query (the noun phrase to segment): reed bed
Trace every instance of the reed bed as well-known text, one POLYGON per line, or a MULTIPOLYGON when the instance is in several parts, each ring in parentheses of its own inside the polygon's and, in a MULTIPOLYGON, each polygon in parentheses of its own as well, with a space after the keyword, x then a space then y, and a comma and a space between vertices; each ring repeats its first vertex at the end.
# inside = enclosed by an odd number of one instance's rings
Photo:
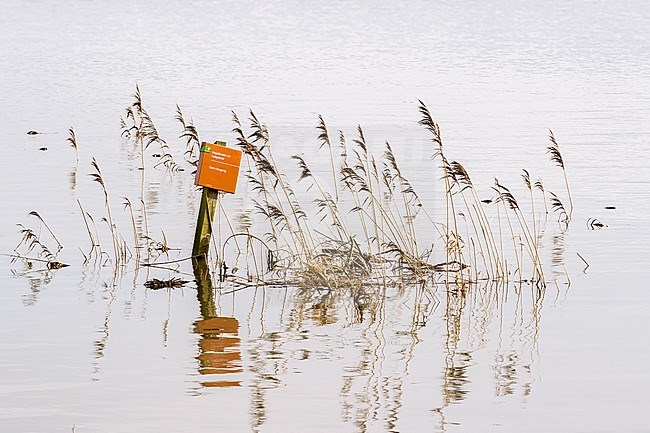
MULTIPOLYGON (((289 287, 293 300, 291 320, 300 321, 309 316, 322 326, 338 321, 338 314, 357 324, 367 320, 370 326, 383 327, 391 298, 405 307, 398 319, 410 341, 409 360, 418 341, 418 330, 428 324, 438 307, 443 307, 446 326, 444 385, 444 401, 438 412, 462 397, 464 360, 461 332, 468 314, 479 319, 468 321, 486 332, 494 307, 501 308, 514 287, 519 317, 523 317, 523 300, 530 300, 530 323, 525 327, 535 347, 543 296, 562 265, 564 235, 571 221, 573 211, 565 160, 551 131, 547 151, 559 173, 561 191, 550 191, 543 180, 522 168, 520 184, 510 185, 496 178, 481 186, 462 163, 451 156, 460 153, 443 140, 442 130, 423 101, 418 103, 419 125, 432 157, 426 183, 409 175, 413 168, 401 163, 399 145, 371 140, 360 125, 349 134, 329 128, 323 116, 316 117, 312 145, 302 154, 287 155, 274 145, 268 126, 251 110, 244 117, 232 112, 232 137, 226 139, 244 152, 238 191, 241 201, 222 194, 213 225, 212 245, 208 259, 209 277, 189 269, 192 230, 184 235, 187 245, 171 245, 169 239, 179 238, 173 228, 159 226, 160 220, 149 214, 155 203, 148 200, 146 179, 159 170, 170 181, 179 175, 191 180, 201 147, 200 129, 177 104, 174 118, 180 128, 175 139, 162 139, 137 87, 120 123, 124 145, 139 171, 140 191, 136 197, 115 190, 115 184, 96 157, 85 158, 77 151, 89 149, 71 126, 68 141, 75 153, 75 171, 84 170, 96 196, 90 208, 76 198, 79 226, 86 230, 87 240, 81 248, 83 274, 111 273, 113 279, 105 284, 107 304, 100 335, 95 342, 97 359, 102 357, 108 341, 110 321, 116 290, 127 273, 133 274, 133 285, 151 290, 175 290, 195 279, 202 311, 214 309, 214 288, 223 296, 247 289, 289 287), (546 228, 557 220, 560 234, 553 237, 552 262, 547 264, 544 244, 546 228)), ((52 226, 36 210, 27 215, 29 223, 19 225, 20 240, 11 256, 14 262, 22 262, 26 268, 16 274, 34 279, 34 284, 47 284, 64 265, 57 258, 63 247, 52 226)), ((606 227, 599 220, 589 219, 587 229, 594 230, 606 227)), ((495 362, 498 367, 514 365, 502 359, 495 362)), ((189 203, 200 192, 193 188, 189 203)), ((36 294, 24 302, 34 303, 36 294)))
MULTIPOLYGON (((491 191, 494 198, 482 201, 468 172, 460 162, 448 159, 440 128, 424 103, 419 101, 420 124, 429 134, 434 167, 440 175, 443 193, 432 206, 427 206, 406 176, 390 143, 384 143, 382 153, 373 152, 360 125, 349 143, 342 131, 338 131, 338 142, 334 143, 323 117, 319 115, 316 130, 319 151, 326 153, 330 173, 319 180, 302 155, 291 155, 299 174, 294 180, 282 172, 276 161, 268 129, 251 110, 248 114, 247 127, 237 114, 233 113, 234 132, 237 145, 247 157, 246 186, 252 194, 253 207, 261 217, 262 231, 231 232, 230 237, 248 237, 247 241, 259 247, 258 257, 268 257, 268 261, 251 266, 241 255, 250 258, 255 248, 237 248, 236 256, 229 258, 224 244, 216 247, 216 261, 221 269, 245 270, 243 277, 227 272, 220 274, 241 285, 289 284, 304 288, 357 289, 424 282, 462 289, 472 285, 505 284, 515 281, 545 288, 547 284, 542 261, 541 242, 548 216, 547 193, 560 222, 566 227, 571 220, 572 206, 567 212, 557 194, 546 190, 541 179, 533 182, 527 169, 522 176, 529 198, 517 198, 511 189, 495 178, 491 191), (434 219, 433 208, 442 202, 444 210, 442 218, 434 219), (298 194, 298 184, 307 184, 298 194), (522 210, 522 201, 526 202, 526 211, 522 210)), ((571 201, 563 159, 557 141, 551 131, 549 151, 552 160, 562 169, 567 195, 571 201)))
MULTIPOLYGON (((553 132, 549 134, 551 162, 560 169, 561 191, 549 191, 544 181, 522 168, 520 185, 510 185, 495 178, 487 185, 478 184, 463 164, 451 156, 459 152, 443 141, 442 130, 423 101, 418 103, 419 125, 423 129, 432 158, 428 184, 408 176, 413 170, 401 163, 399 145, 371 142, 360 125, 348 136, 343 131, 331 130, 322 116, 316 117, 312 148, 304 154, 288 155, 276 150, 268 127, 250 110, 244 117, 232 112, 232 136, 230 140, 245 153, 239 187, 244 209, 233 207, 231 197, 222 196, 213 226, 213 243, 209 257, 210 285, 181 265, 189 263, 190 230, 185 248, 175 248, 168 239, 174 228, 157 226, 158 221, 147 214, 154 204, 147 200, 145 181, 151 170, 164 171, 168 180, 176 176, 191 177, 202 145, 198 126, 176 105, 175 119, 181 128, 175 142, 163 139, 145 107, 138 87, 121 120, 121 134, 128 149, 139 156, 141 188, 138 197, 128 197, 114 188, 97 158, 79 162, 79 140, 71 126, 68 140, 76 155, 75 172, 84 167, 101 205, 90 213, 78 198, 79 224, 87 232, 88 246, 80 249, 84 266, 110 270, 114 278, 106 287, 108 300, 100 335, 95 342, 96 360, 102 357, 107 344, 115 288, 126 271, 133 271, 133 294, 139 271, 145 269, 147 290, 173 290, 184 286, 195 275, 202 310, 214 310, 214 286, 224 295, 255 287, 291 287, 295 302, 289 320, 299 322, 309 315, 321 325, 333 323, 341 312, 356 324, 368 319, 368 342, 362 353, 363 364, 374 369, 384 323, 388 326, 386 302, 391 298, 406 308, 395 320, 411 342, 404 347, 405 373, 418 340, 417 331, 433 319, 436 308, 444 305, 446 352, 442 404, 433 410, 442 416, 446 407, 464 398, 467 367, 473 363, 463 349, 462 333, 475 334, 483 339, 496 315, 503 322, 503 310, 511 285, 517 294, 513 331, 530 339, 530 357, 535 350, 545 289, 555 275, 548 268, 562 263, 564 235, 571 221, 573 208, 565 161, 553 132), (556 217, 561 234, 554 236, 553 263, 546 263, 543 244, 546 229, 556 217), (150 278, 149 272, 163 271, 168 278, 150 278), (526 299, 531 303, 526 322, 523 304, 526 299), (144 153, 154 144, 153 162, 144 153), (523 296, 523 287, 530 288, 531 297, 523 296), (119 196, 122 214, 114 201, 119 196)), ((45 284, 58 269, 68 266, 57 259, 63 247, 50 224, 35 210, 26 216, 38 225, 19 224, 20 241, 11 256, 13 261, 22 261, 27 269, 23 276, 42 264, 45 284)), ((515 368, 529 372, 530 364, 506 353, 500 346, 495 356, 496 393, 509 393, 515 368)), ((359 393, 340 392, 345 400, 350 395, 379 395, 380 387, 358 384, 359 393)), ((589 218, 587 228, 592 231, 606 227, 602 222, 589 218)), ((274 333, 265 333, 256 341, 261 344, 274 333)), ((344 387, 356 386, 351 376, 344 387)))
MULTIPOLYGON (((522 178, 527 197, 517 197, 513 190, 495 178, 492 185, 479 189, 462 163, 450 158, 440 127, 423 101, 418 102, 419 124, 427 134, 432 158, 431 190, 441 193, 428 203, 419 194, 400 163, 397 149, 390 143, 369 143, 363 128, 359 125, 349 139, 342 131, 331 132, 322 116, 317 116, 314 148, 329 173, 316 175, 304 154, 283 157, 282 164, 293 164, 290 176, 281 170, 268 128, 252 110, 243 118, 232 112, 234 144, 245 153, 240 185, 256 214, 244 229, 233 227, 231 210, 222 203, 218 208, 210 265, 220 284, 230 282, 236 289, 257 285, 291 285, 335 296, 338 291, 350 291, 360 306, 376 298, 387 288, 410 284, 443 285, 449 290, 464 290, 473 285, 527 283, 543 289, 547 284, 541 242, 551 209, 565 230, 571 221, 573 208, 565 162, 555 135, 550 131, 547 153, 560 169, 565 189, 560 195, 546 189, 541 177, 534 181, 524 168, 522 178), (493 198, 480 199, 487 188, 493 198), (570 207, 565 208, 560 196, 566 196, 570 207)), ((137 200, 121 196, 129 227, 120 228, 109 195, 109 186, 96 159, 92 157, 90 178, 100 186, 105 212, 98 220, 107 227, 111 248, 104 250, 95 218, 76 200, 91 246, 83 255, 85 264, 111 265, 116 275, 130 265, 136 267, 174 263, 165 233, 160 227, 161 239, 154 239, 150 229, 144 190, 146 171, 164 169, 172 176, 190 176, 193 171, 182 168, 196 166, 201 144, 198 127, 176 106, 175 118, 181 128, 178 147, 163 139, 145 106, 138 86, 120 121, 121 135, 140 155, 142 190, 137 200), (144 152, 152 145, 157 146, 156 162, 148 165, 144 152), (173 155, 183 153, 180 161, 173 155)), ((21 225, 21 258, 37 250, 37 259, 54 264, 57 258, 30 228, 21 225)), ((79 166, 78 139, 72 126, 67 140, 73 148, 79 166)), ((59 250, 62 246, 37 212, 32 213, 55 239, 59 250)))

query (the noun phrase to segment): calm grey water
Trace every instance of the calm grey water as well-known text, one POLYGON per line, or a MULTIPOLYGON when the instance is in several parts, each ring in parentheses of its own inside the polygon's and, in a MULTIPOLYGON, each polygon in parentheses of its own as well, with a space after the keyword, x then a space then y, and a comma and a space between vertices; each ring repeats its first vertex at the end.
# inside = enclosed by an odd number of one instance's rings
MULTIPOLYGON (((0 17, 0 253, 10 254, 21 239, 18 223, 33 228, 51 245, 46 229, 29 212, 38 211, 64 245, 58 259, 73 266, 43 273, 0 256, 0 430, 4 432, 321 431, 595 432, 650 431, 650 406, 648 257, 650 198, 650 5, 643 1, 503 1, 327 2, 3 1, 0 17), (114 283, 110 267, 80 265, 90 245, 76 199, 95 217, 100 235, 108 242, 101 189, 89 176, 93 156, 100 165, 118 224, 127 237, 131 218, 122 209, 123 196, 137 204, 142 193, 138 150, 120 137, 119 120, 137 84, 160 132, 181 162, 184 145, 174 115, 176 102, 195 122, 203 139, 233 141, 231 110, 246 118, 249 107, 268 125, 278 162, 294 180, 298 172, 287 156, 303 153, 316 172, 327 173, 327 162, 316 157, 316 116, 321 113, 332 128, 353 136, 357 124, 363 125, 372 150, 380 155, 385 139, 391 142, 408 177, 425 197, 435 181, 430 141, 418 123, 417 99, 425 101, 442 127, 448 157, 462 161, 487 197, 492 177, 519 186, 522 167, 543 178, 550 189, 562 191, 562 176, 545 155, 549 127, 562 145, 575 203, 573 223, 560 239, 557 224, 549 220, 546 253, 552 282, 541 300, 532 290, 470 293, 463 310, 453 310, 441 288, 423 310, 417 331, 411 332, 415 294, 390 294, 377 314, 359 316, 345 299, 326 309, 304 300, 296 289, 261 288, 216 294, 212 322, 205 322, 193 284, 171 291, 150 291, 142 285, 149 277, 194 279, 186 263, 176 275, 164 270, 128 270, 114 283), (66 140, 71 125, 77 133, 79 162, 66 140), (208 327, 223 326, 225 338, 211 340, 208 327), (603 230, 588 230, 590 217, 607 224, 603 230)), ((144 194, 152 237, 160 241, 164 230, 172 259, 189 255, 198 197, 188 170, 174 175, 153 167, 155 149, 148 150, 144 194)), ((235 216, 247 197, 227 197, 224 206, 235 216)))

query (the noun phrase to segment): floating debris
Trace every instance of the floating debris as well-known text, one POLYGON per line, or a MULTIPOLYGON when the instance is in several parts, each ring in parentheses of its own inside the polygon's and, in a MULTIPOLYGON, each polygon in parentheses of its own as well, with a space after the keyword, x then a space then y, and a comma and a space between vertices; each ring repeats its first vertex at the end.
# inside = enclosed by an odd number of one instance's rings
POLYGON ((157 290, 165 288, 179 288, 188 283, 188 281, 177 278, 172 278, 168 280, 161 280, 154 278, 144 283, 145 287, 150 289, 157 290))
POLYGON ((594 218, 589 218, 587 222, 587 227, 592 230, 601 229, 606 227, 608 226, 604 224, 600 221, 594 218))
POLYGON ((584 262, 586 266, 583 270, 584 273, 587 269, 588 269, 590 265, 581 254, 576 252, 576 253, 580 259, 584 262))
POLYGON ((46 259, 23 256, 18 254, 8 254, 7 256, 12 258, 12 263, 18 260, 23 260, 24 264, 27 269, 34 269, 34 263, 44 263, 46 268, 49 270, 53 270, 60 269, 65 267, 69 267, 71 265, 54 260, 50 260, 46 259))

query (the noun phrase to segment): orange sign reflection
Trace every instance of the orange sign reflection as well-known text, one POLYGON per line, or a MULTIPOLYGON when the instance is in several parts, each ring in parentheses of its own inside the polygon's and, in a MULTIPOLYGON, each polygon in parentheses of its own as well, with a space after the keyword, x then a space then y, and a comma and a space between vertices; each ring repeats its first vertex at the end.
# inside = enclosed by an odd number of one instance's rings
MULTIPOLYGON (((239 323, 237 319, 232 317, 212 317, 195 322, 195 332, 201 335, 199 343, 199 373, 207 375, 219 375, 241 373, 242 369, 240 346, 240 339, 238 335, 239 323)), ((223 387, 240 386, 240 381, 217 380, 205 382, 201 384, 206 387, 223 387)))

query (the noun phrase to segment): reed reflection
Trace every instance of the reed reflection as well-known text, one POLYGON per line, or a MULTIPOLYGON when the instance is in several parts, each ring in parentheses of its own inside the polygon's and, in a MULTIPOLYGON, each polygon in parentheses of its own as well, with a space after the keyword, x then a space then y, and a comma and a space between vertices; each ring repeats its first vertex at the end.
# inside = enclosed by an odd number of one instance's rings
POLYGON ((443 377, 443 399, 445 407, 451 403, 455 403, 463 401, 466 397, 469 391, 466 389, 466 385, 469 381, 467 374, 467 368, 472 358, 469 351, 459 350, 459 345, 461 338, 461 332, 463 313, 467 303, 467 291, 464 286, 459 290, 454 290, 447 286, 447 299, 445 315, 447 329, 445 367, 443 377))
POLYGON ((552 256, 552 262, 556 276, 560 274, 557 270, 557 268, 564 267, 565 239, 565 232, 561 232, 553 235, 552 238, 552 248, 551 252, 552 256))
POLYGON ((453 286, 446 287, 447 292, 443 320, 446 326, 444 365, 442 369, 440 390, 442 404, 433 408, 439 418, 441 431, 446 431, 446 425, 451 424, 444 415, 448 406, 458 404, 469 404, 473 399, 485 397, 478 395, 485 389, 480 386, 473 386, 473 376, 481 377, 480 371, 490 367, 492 371, 494 397, 500 399, 518 395, 525 398, 532 394, 534 367, 540 356, 538 348, 540 325, 545 289, 529 284, 489 284, 485 285, 470 285, 457 289, 453 286), (485 348, 494 354, 485 359, 485 348))
POLYGON ((22 273, 15 272, 14 275, 24 277, 28 280, 30 291, 23 296, 23 304, 26 306, 32 306, 37 303, 39 295, 44 287, 50 284, 54 276, 54 272, 47 270, 44 271, 34 272, 27 271, 22 273))

